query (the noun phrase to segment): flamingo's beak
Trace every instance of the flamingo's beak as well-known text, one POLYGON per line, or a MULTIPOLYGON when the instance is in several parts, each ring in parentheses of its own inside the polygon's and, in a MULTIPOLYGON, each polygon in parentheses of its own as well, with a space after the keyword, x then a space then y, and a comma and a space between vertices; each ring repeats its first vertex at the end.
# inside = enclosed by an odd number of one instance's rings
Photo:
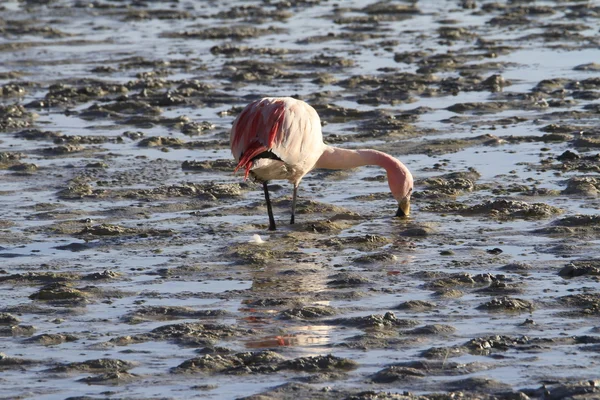
POLYGON ((410 212, 410 197, 407 196, 399 202, 399 207, 396 213, 397 218, 398 217, 405 217, 409 216, 410 212))

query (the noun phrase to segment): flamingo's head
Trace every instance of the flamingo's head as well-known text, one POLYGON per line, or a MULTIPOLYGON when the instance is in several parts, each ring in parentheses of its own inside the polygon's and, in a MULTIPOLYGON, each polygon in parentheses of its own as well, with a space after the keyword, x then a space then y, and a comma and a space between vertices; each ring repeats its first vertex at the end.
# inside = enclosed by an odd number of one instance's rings
POLYGON ((388 174, 388 183, 393 196, 398 202, 399 207, 396 213, 396 217, 407 217, 410 213, 410 199, 413 189, 413 177, 409 170, 403 164, 399 163, 399 167, 396 174, 388 174))

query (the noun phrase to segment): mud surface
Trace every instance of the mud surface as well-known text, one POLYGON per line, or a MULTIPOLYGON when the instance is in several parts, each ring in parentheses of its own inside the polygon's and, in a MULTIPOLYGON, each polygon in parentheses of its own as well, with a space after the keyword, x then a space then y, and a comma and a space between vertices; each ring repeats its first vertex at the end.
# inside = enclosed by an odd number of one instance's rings
POLYGON ((600 397, 600 201, 600 103, 600 5, 593 1, 442 1, 438 2, 316 1, 123 2, 54 0, 1 2, 0 39, 0 269, 1 399, 188 399, 192 398, 309 399, 591 399, 600 397), (349 171, 315 171, 302 182, 295 226, 289 226, 291 190, 287 182, 271 183, 278 232, 269 232, 261 188, 234 175, 228 140, 230 124, 246 103, 265 95, 290 95, 309 101, 323 118, 325 141, 338 146, 375 148, 395 155, 412 169, 416 182, 411 219, 396 219, 384 172, 371 166, 349 171))

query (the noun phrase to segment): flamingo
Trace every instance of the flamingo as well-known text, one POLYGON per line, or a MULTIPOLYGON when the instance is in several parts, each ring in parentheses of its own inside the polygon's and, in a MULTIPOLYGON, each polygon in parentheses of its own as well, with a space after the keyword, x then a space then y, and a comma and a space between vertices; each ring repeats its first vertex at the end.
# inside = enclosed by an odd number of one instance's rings
POLYGON ((410 198, 413 188, 413 178, 407 167, 397 159, 380 151, 368 149, 351 150, 326 145, 323 141, 320 119, 315 109, 304 101, 288 97, 266 97, 255 101, 246 106, 233 123, 230 135, 230 143, 233 156, 238 163, 234 171, 245 170, 244 180, 251 176, 258 182, 262 182, 269 220, 269 230, 276 230, 267 183, 272 180, 288 180, 293 186, 292 210, 290 223, 294 225, 298 187, 302 179, 307 173, 316 168, 333 169, 348 169, 366 165, 378 165, 386 170, 390 190, 399 206, 395 216, 408 216, 410 211, 410 198))

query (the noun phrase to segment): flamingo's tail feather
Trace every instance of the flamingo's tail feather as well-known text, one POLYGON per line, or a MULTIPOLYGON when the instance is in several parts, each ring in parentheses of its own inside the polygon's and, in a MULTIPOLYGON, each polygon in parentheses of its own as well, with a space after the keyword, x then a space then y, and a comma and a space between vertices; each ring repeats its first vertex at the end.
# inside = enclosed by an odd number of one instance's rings
POLYGON ((257 142, 252 143, 248 149, 243 153, 235 169, 234 168, 234 173, 238 171, 240 168, 244 168, 245 172, 244 179, 246 180, 248 177, 251 169, 253 165, 253 159, 260 154, 268 150, 265 146, 257 142))

